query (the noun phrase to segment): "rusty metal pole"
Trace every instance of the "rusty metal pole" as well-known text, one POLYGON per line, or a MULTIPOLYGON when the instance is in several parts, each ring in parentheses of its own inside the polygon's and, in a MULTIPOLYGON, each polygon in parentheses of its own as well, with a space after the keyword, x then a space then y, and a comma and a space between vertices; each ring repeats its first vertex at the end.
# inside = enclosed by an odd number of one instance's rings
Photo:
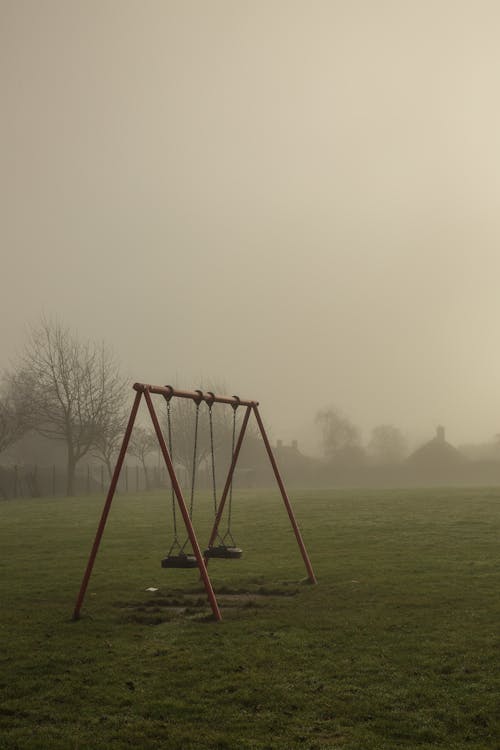
POLYGON ((273 454, 257 405, 253 405, 253 410, 264 442, 281 494, 303 559, 308 575, 310 583, 315 584, 317 581, 310 561, 288 497, 273 454))
POLYGON ((120 473, 125 456, 142 395, 138 390, 135 397, 124 437, 113 475, 92 548, 77 599, 73 615, 74 620, 79 619, 81 608, 100 543, 109 513, 111 505, 116 489, 120 473))
POLYGON ((163 457, 164 458, 177 501, 180 508, 192 548, 197 561, 201 577, 204 583, 206 592, 212 609, 213 614, 216 620, 220 621, 222 618, 217 601, 197 539, 182 492, 176 476, 175 471, 164 438, 154 407, 148 387, 146 386, 143 392, 151 417, 163 457))
POLYGON ((171 386, 159 386, 140 383, 135 383, 133 388, 143 392, 147 389, 150 394, 162 395, 167 398, 177 397, 178 398, 203 401, 207 403, 220 403, 237 406, 252 406, 257 402, 241 399, 235 396, 229 396, 217 395, 210 392, 194 391, 185 391, 176 389, 171 386))

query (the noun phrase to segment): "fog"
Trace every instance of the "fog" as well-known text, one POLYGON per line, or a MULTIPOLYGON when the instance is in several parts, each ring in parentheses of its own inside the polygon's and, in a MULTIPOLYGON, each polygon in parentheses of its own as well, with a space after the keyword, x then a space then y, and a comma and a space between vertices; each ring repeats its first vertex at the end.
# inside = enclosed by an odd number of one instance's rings
POLYGON ((352 0, 254 0, 144 1, 117 0, 0 0, 1 162, 1 368, 8 367, 26 338, 27 326, 44 315, 55 316, 85 337, 108 342, 131 380, 196 387, 202 379, 226 383, 230 392, 258 400, 273 436, 314 449, 314 413, 330 403, 343 411, 367 435, 377 423, 395 423, 414 441, 431 437, 440 423, 452 443, 487 440, 500 430, 500 353, 498 343, 500 256, 500 106, 498 97, 500 5, 486 0, 352 0))

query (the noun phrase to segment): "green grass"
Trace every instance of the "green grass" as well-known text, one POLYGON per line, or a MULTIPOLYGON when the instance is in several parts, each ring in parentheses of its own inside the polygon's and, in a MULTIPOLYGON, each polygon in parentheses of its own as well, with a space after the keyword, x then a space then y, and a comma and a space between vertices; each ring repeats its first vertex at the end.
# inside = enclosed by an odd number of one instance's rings
MULTIPOLYGON (((295 493, 292 500, 319 582, 317 587, 304 583, 305 570, 279 496, 274 492, 238 493, 235 499, 234 530, 245 556, 239 561, 211 561, 209 570, 223 611, 223 623, 214 623, 197 571, 162 571, 159 563, 168 543, 168 500, 159 494, 116 497, 79 622, 70 619, 102 504, 102 498, 19 500, 0 503, 0 749, 38 749, 165 748, 169 750, 295 748, 361 750, 404 748, 500 750, 500 491, 478 488, 386 491, 332 491, 295 493)), ((206 541, 210 500, 205 497, 194 521, 202 542, 206 541)))

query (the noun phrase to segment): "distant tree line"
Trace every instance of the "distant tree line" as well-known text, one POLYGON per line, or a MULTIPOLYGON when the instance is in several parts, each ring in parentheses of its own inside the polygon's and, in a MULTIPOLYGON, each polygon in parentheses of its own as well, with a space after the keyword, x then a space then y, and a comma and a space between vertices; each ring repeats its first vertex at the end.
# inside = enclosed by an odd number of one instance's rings
POLYGON ((397 464, 405 459, 408 454, 408 443, 400 429, 390 424, 382 424, 373 428, 370 439, 366 447, 362 445, 360 431, 348 418, 335 408, 331 407, 320 410, 316 415, 316 423, 320 430, 325 460, 330 464, 347 467, 353 467, 368 462, 381 465, 397 464))
MULTIPOLYGON (((110 478, 124 434, 130 405, 130 389, 111 350, 103 344, 83 340, 74 332, 57 321, 42 318, 30 331, 23 350, 12 368, 0 374, 0 455, 13 446, 19 446, 34 434, 51 445, 58 444, 63 447, 65 459, 66 495, 74 495, 77 468, 84 458, 88 467, 90 460, 99 460, 110 478)), ((400 429, 391 424, 381 424, 374 427, 366 444, 362 443, 360 430, 338 408, 328 407, 317 412, 315 422, 321 438, 323 457, 321 461, 301 455, 296 445, 292 451, 277 447, 278 457, 294 481, 312 484, 318 481, 335 481, 342 477, 363 478, 363 471, 372 467, 396 467, 404 464, 409 452, 407 440, 400 429)), ((222 481, 231 458, 233 433, 233 412, 215 403, 210 414, 205 402, 198 409, 192 400, 174 399, 168 404, 162 400, 159 409, 160 422, 179 476, 186 485, 193 481, 193 469, 207 486, 214 454, 218 482, 222 481)), ((272 479, 257 430, 250 421, 243 447, 239 466, 248 478, 253 475, 261 483, 272 479)), ((129 454, 141 468, 147 488, 152 456, 158 458, 158 443, 152 427, 136 424, 129 445, 129 454)), ((464 455, 476 460, 498 460, 500 439, 498 435, 493 446, 468 446, 464 455)), ((209 383, 204 390, 226 392, 225 384, 209 383)), ((395 481, 406 481, 406 474, 397 474, 395 481)))

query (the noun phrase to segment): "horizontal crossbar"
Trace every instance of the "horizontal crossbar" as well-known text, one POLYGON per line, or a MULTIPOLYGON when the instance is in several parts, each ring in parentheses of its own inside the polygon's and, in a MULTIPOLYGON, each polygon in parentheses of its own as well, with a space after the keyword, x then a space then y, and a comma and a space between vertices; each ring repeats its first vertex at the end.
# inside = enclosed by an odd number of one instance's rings
POLYGON ((208 404, 217 403, 228 404, 232 406, 244 406, 254 408, 258 406, 258 402, 254 401, 241 399, 237 396, 227 396, 217 395, 207 391, 189 391, 179 390, 169 385, 163 386, 158 386, 141 383, 134 383, 133 388, 138 392, 144 393, 146 391, 152 394, 162 395, 168 399, 175 397, 178 398, 190 399, 196 402, 200 402, 204 401, 208 404))

